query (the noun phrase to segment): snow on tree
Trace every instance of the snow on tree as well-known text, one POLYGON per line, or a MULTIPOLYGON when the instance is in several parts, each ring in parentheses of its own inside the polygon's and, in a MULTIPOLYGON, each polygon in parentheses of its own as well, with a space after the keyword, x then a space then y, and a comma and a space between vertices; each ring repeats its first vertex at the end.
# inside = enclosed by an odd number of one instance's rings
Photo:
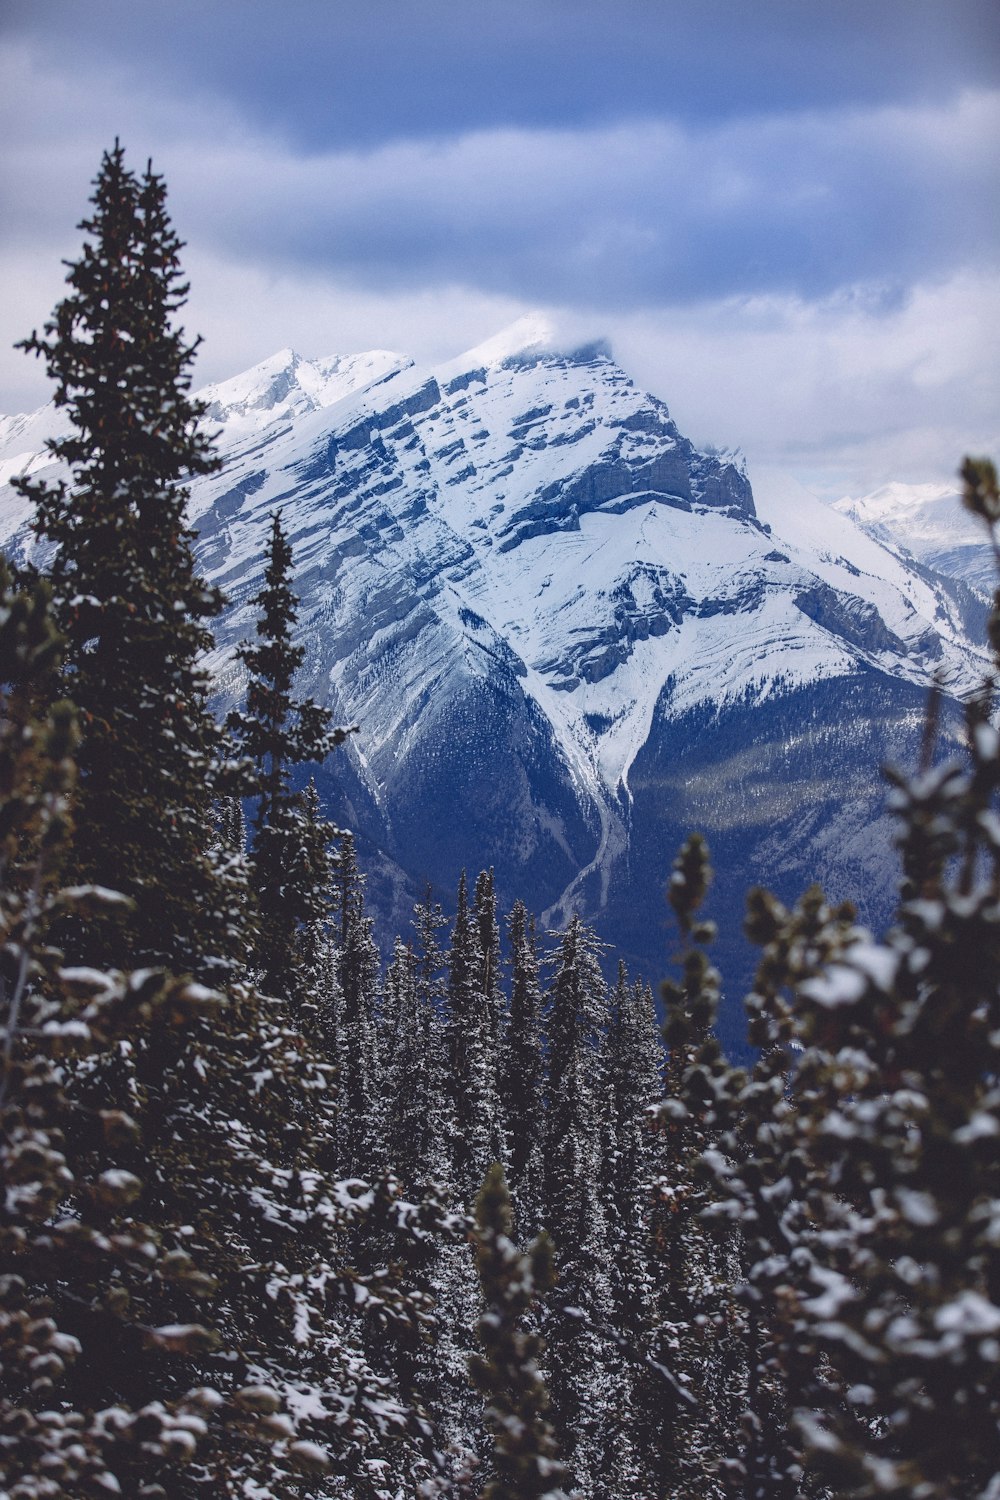
MULTIPOLYGON (((1000 1192, 1000 1023, 1000 739, 992 722, 992 681, 967 708, 967 762, 933 762, 937 703, 928 710, 923 765, 909 778, 894 772, 891 805, 899 818, 903 881, 896 923, 881 943, 856 925, 851 907, 831 907, 815 887, 790 911, 765 892, 751 893, 747 931, 764 949, 749 1007, 751 1040, 762 1052, 749 1074, 727 1066, 710 1040, 697 1047, 681 1078, 682 1111, 700 1109, 716 1136, 701 1156, 718 1202, 707 1211, 739 1223, 744 1271, 737 1285, 749 1362, 743 1441, 720 1469, 729 1495, 927 1498, 987 1496, 998 1483, 1000 1264, 995 1228, 1000 1192)), ((1000 501, 992 465, 966 463, 966 502, 994 528, 1000 518, 1000 501)), ((1000 644, 997 608, 989 626, 994 652, 1000 644)))
POLYGON ((500 1112, 506 1124, 506 1150, 512 1194, 516 1205, 517 1230, 522 1241, 532 1237, 541 1229, 543 1167, 545 1062, 543 1048, 543 1000, 533 924, 522 902, 516 900, 508 921, 511 980, 509 1013, 499 1069, 500 1112))
POLYGON ((95 1493, 139 1492, 184 1469, 201 1447, 223 1396, 185 1388, 185 1358, 214 1342, 213 1329, 192 1308, 212 1286, 194 1257, 177 1253, 144 1197, 145 1182, 131 1169, 137 1121, 123 1109, 87 1110, 66 1091, 68 1058, 80 1064, 108 1046, 125 1046, 161 1012, 182 1028, 210 998, 202 987, 169 980, 149 970, 129 976, 68 963, 51 941, 53 925, 69 911, 82 923, 96 909, 122 904, 111 890, 59 885, 74 780, 75 718, 66 702, 44 710, 60 649, 44 584, 18 594, 0 561, 0 1035, 0 1176, 5 1188, 0 1220, 0 1488, 17 1500, 95 1493), (94 1374, 110 1361, 120 1366, 114 1400, 94 1374), (129 1380, 138 1363, 145 1370, 142 1382, 129 1380))
MULTIPOLYGON (((397 939, 392 962, 387 968, 385 981, 386 1009, 394 1018, 388 1066, 384 1078, 387 1117, 385 1139, 385 1157, 409 1188, 418 1190, 433 1184, 448 1185, 451 1180, 450 1149, 453 1131, 445 1072, 444 1023, 433 977, 435 960, 432 948, 423 947, 423 959, 397 939), (429 964, 429 972, 422 972, 422 965, 429 964)), ((430 907, 417 906, 417 923, 434 922, 430 907)), ((436 941, 432 926, 424 936, 432 944, 436 941)))
MULTIPOLYGON (((856 931, 832 964, 797 986, 797 1036, 803 1051, 795 1076, 803 1153, 815 1171, 810 1207, 822 1225, 800 1283, 800 1316, 828 1377, 815 1383, 797 1418, 808 1458, 838 1493, 867 1497, 917 1495, 931 1500, 989 1494, 1000 1482, 1000 1090, 1000 740, 993 722, 995 677, 967 707, 967 761, 933 764, 934 709, 929 713, 923 766, 911 778, 894 774, 890 804, 899 819, 903 880, 896 922, 882 944, 856 931)), ((967 460, 963 470, 966 506, 986 522, 996 551, 1000 503, 993 465, 967 460)), ((989 625, 995 668, 1000 667, 1000 589, 989 625)))
POLYGON ((385 1166, 376 1133, 377 1105, 375 1083, 378 1062, 375 1030, 381 969, 371 918, 365 913, 365 878, 359 870, 353 835, 343 830, 338 836, 339 849, 334 863, 333 896, 336 977, 339 1005, 335 1052, 339 1083, 339 1104, 337 1134, 340 1169, 346 1176, 377 1175, 385 1166))
POLYGON ((631 1448, 621 1418, 627 1406, 628 1378, 610 1335, 613 1311, 609 1272, 609 1244, 606 1206, 602 1192, 602 1106, 606 1095, 602 1048, 607 1018, 607 998, 596 936, 575 915, 558 944, 548 1000, 547 1026, 549 1063, 546 1098, 543 1223, 553 1242, 558 1281, 546 1305, 543 1327, 549 1354, 548 1379, 554 1422, 573 1481, 585 1489, 612 1481, 624 1485, 634 1476, 631 1448))
MULTIPOLYGON (((72 688, 84 718, 81 786, 69 869, 95 876, 110 859, 130 886, 124 901, 92 886, 59 890, 52 862, 66 840, 71 714, 62 706, 31 718, 28 694, 8 690, 0 759, 10 751, 0 842, 7 838, 0 965, 4 1050, 1 1146, 8 1190, 0 1210, 1 1395, 9 1421, 0 1453, 17 1496, 77 1496, 88 1488, 147 1495, 292 1497, 324 1490, 389 1499, 415 1494, 442 1474, 429 1424, 402 1395, 375 1331, 428 1322, 430 1305, 407 1278, 407 1255, 428 1236, 425 1208, 392 1184, 337 1179, 329 1156, 338 1121, 333 1064, 283 997, 268 999, 234 978, 236 941, 243 942, 246 890, 207 856, 212 800, 226 788, 211 773, 220 742, 207 715, 197 656, 208 640, 203 623, 218 602, 194 576, 179 477, 209 459, 183 392, 191 350, 166 326, 177 303, 176 239, 165 222, 162 183, 150 173, 137 184, 117 149, 103 161, 89 243, 44 345, 79 434, 55 450, 76 467, 77 489, 39 489, 40 530, 55 542, 54 599, 69 640, 61 684, 72 688), (145 968, 128 977, 93 966, 93 954, 113 951, 171 962, 226 982, 226 993, 145 968), (350 1253, 370 1228, 370 1243, 393 1253, 366 1267, 350 1253), (52 939, 77 940, 89 963, 64 962, 52 939), (126 920, 95 927, 95 913, 124 910, 126 920)), ((28 670, 16 641, 0 680, 15 685, 28 670)), ((21 621, 19 606, 0 610, 0 633, 21 621)), ((41 679, 31 692, 50 704, 57 692, 41 679)))
POLYGON ((478 1326, 483 1351, 472 1356, 471 1371, 475 1384, 487 1400, 486 1417, 494 1437, 493 1476, 483 1491, 483 1500, 566 1500, 562 1486, 568 1474, 558 1458, 555 1436, 544 1415, 549 1400, 536 1363, 544 1350, 540 1338, 524 1329, 525 1316, 552 1287, 555 1279, 551 1244, 545 1235, 538 1238, 522 1253, 512 1241, 512 1207, 502 1168, 498 1162, 489 1169, 476 1205, 476 1250, 485 1309, 478 1326))
POLYGON ((459 881, 456 914, 449 954, 448 1009, 448 1042, 455 1117, 455 1182, 462 1201, 470 1206, 489 1165, 496 1159, 498 1147, 497 1133, 496 1060, 493 1037, 493 1019, 489 999, 483 988, 484 961, 476 917, 469 905, 465 871, 459 881))
POLYGON ((663 1051, 656 1023, 651 992, 639 982, 630 985, 624 962, 619 963, 616 985, 612 994, 604 1053, 604 1067, 607 1089, 607 1137, 604 1176, 609 1226, 609 1264, 618 1327, 641 1329, 648 1318, 651 1289, 649 1219, 652 1200, 655 1145, 650 1127, 649 1111, 660 1098, 663 1051))

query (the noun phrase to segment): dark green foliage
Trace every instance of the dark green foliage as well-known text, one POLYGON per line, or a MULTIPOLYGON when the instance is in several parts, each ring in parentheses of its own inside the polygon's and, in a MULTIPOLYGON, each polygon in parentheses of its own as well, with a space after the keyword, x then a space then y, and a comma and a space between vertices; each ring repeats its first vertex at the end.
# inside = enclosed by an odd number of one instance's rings
POLYGON ((257 644, 242 646, 237 654, 249 671, 245 711, 231 713, 226 723, 254 767, 251 869, 259 923, 255 954, 263 988, 274 995, 300 996, 301 988, 297 945, 301 928, 323 920, 329 908, 327 847, 334 830, 319 818, 316 805, 308 816, 304 793, 291 789, 290 772, 300 764, 319 763, 346 738, 346 731, 330 729, 331 714, 310 699, 293 698, 294 678, 305 657, 305 649, 292 643, 298 600, 291 587, 292 553, 276 512, 272 524, 264 583, 254 602, 258 607, 257 644))
POLYGON ((650 1292, 650 1211, 652 1207, 656 1158, 650 1111, 660 1098, 663 1055, 650 991, 639 982, 630 985, 624 963, 620 963, 617 981, 611 1000, 605 1051, 607 1145, 604 1167, 609 1223, 609 1254, 611 1281, 618 1327, 642 1329, 648 1319, 650 1292))
POLYGON ((385 974, 383 1026, 391 1020, 391 1030, 385 1038, 387 1063, 384 1076, 386 1115, 385 1154, 408 1189, 422 1189, 433 1183, 445 1185, 451 1182, 450 1148, 455 1134, 446 1071, 444 1021, 440 1003, 442 986, 437 976, 444 957, 436 947, 436 925, 441 915, 428 902, 414 908, 421 954, 397 940, 393 958, 385 974))
POLYGON ((494 1435, 493 1475, 483 1491, 484 1500, 563 1500, 566 1471, 558 1460, 554 1434, 544 1415, 549 1400, 536 1363, 544 1350, 540 1338, 524 1329, 525 1318, 552 1287, 555 1281, 551 1246, 545 1235, 535 1240, 526 1252, 519 1251, 513 1242, 511 1202, 501 1165, 495 1163, 487 1174, 476 1204, 477 1263, 486 1309, 478 1325, 483 1353, 474 1355, 470 1363, 472 1379, 487 1400, 486 1420, 494 1435))
POLYGON ((522 902, 516 901, 509 918, 511 973, 509 1017, 502 1052, 499 1084, 501 1111, 507 1127, 506 1138, 510 1180, 517 1209, 518 1230, 522 1240, 535 1235, 541 1227, 541 1194, 543 1173, 544 1111, 543 998, 539 979, 534 927, 522 902))
POLYGON ((372 932, 372 920, 365 914, 363 876, 358 869, 353 836, 343 831, 339 836, 339 850, 334 867, 333 900, 336 981, 338 997, 337 1026, 334 1051, 339 1079, 338 1150, 339 1169, 347 1176, 364 1176, 387 1169, 378 1135, 376 1090, 377 1050, 375 1030, 380 974, 379 956, 372 932))
POLYGON ((490 1032, 494 1057, 498 1054, 503 1028, 505 1002, 501 984, 501 949, 493 870, 480 872, 476 882, 473 907, 478 932, 481 957, 480 985, 486 999, 490 1025, 490 1032))
POLYGON ((336 1031, 339 998, 332 945, 332 913, 330 903, 334 858, 330 845, 331 827, 322 815, 315 783, 310 779, 302 795, 302 839, 297 866, 315 899, 309 902, 313 913, 295 931, 291 965, 292 982, 289 987, 289 998, 296 1004, 301 1027, 319 1047, 328 1047, 336 1031))
POLYGON ((0 1217, 0 1488, 14 1498, 132 1491, 175 1473, 193 1457, 212 1411, 183 1381, 185 1360, 215 1339, 199 1317, 177 1316, 212 1285, 191 1255, 180 1266, 142 1201, 144 1182, 128 1169, 138 1128, 132 1115, 120 1109, 86 1110, 67 1088, 68 1058, 80 1067, 100 1051, 139 1036, 159 1014, 184 1027, 205 1001, 200 989, 148 972, 130 977, 65 965, 50 940, 53 925, 71 911, 81 924, 96 910, 120 903, 111 893, 60 887, 57 875, 70 825, 76 730, 68 704, 40 710, 47 678, 58 664, 59 642, 48 608, 48 589, 37 583, 30 594, 12 593, 6 566, 0 563, 0 1173, 5 1195, 0 1217), (96 1375, 110 1359, 133 1360, 140 1356, 147 1379, 121 1392, 111 1411, 96 1375))
POLYGON ((612 1319, 607 1208, 603 1191, 603 1111, 607 1101, 602 1048, 607 1017, 607 997, 594 933, 575 915, 559 943, 548 1000, 548 1072, 545 1119, 543 1224, 553 1239, 558 1281, 547 1307, 543 1326, 551 1358, 550 1388, 554 1423, 575 1483, 597 1486, 614 1471, 624 1478, 630 1474, 630 1454, 621 1434, 611 1441, 614 1425, 626 1406, 628 1381, 618 1357, 612 1357, 609 1335, 612 1319))
MULTIPOLYGON (((771 1355, 769 1319, 762 1312, 756 1288, 747 1313, 737 1313, 731 1290, 740 1273, 732 1231, 738 1224, 740 1248, 755 1261, 754 1223, 741 1211, 714 1219, 715 1239, 708 1233, 715 1202, 703 1169, 708 1160, 724 1170, 730 1159, 719 1156, 719 1084, 722 1079, 743 1079, 725 1060, 712 1030, 719 998, 719 976, 701 947, 714 937, 714 927, 699 916, 712 879, 705 842, 697 833, 686 842, 675 862, 667 892, 684 938, 682 983, 664 983, 668 1053, 664 1098, 659 1108, 660 1170, 654 1210, 654 1241, 658 1272, 658 1314, 654 1363, 664 1382, 660 1407, 651 1414, 658 1429, 656 1465, 670 1494, 683 1494, 699 1475, 705 1496, 788 1496, 782 1464, 786 1461, 784 1389, 771 1355)), ((735 1147, 753 1175, 767 1157, 767 1119, 776 1096, 764 1087, 762 1140, 756 1142, 752 1120, 735 1113, 732 1122, 749 1132, 735 1147)), ((760 1185, 768 1191, 774 1179, 762 1164, 760 1185)))
POLYGON ((159 179, 133 180, 116 149, 101 166, 91 247, 72 276, 79 293, 60 307, 46 350, 80 436, 56 451, 77 465, 78 490, 38 490, 41 531, 56 542, 53 595, 69 636, 62 674, 44 590, 0 603, 0 854, 0 1011, 4 1041, 0 1141, 5 1193, 0 1209, 0 1464, 15 1500, 73 1500, 84 1494, 295 1497, 315 1493, 316 1484, 375 1499, 419 1489, 438 1471, 427 1425, 400 1396, 388 1368, 365 1359, 373 1325, 411 1328, 427 1321, 429 1303, 404 1282, 406 1253, 428 1231, 396 1187, 337 1182, 330 1170, 337 1121, 333 1066, 297 1013, 234 979, 231 952, 247 931, 239 822, 231 802, 222 833, 212 827, 213 803, 231 790, 212 773, 220 741, 206 711, 196 656, 208 641, 202 622, 218 602, 194 578, 177 477, 197 467, 201 439, 177 451, 197 412, 182 396, 190 350, 165 329, 176 302, 176 243, 165 223, 159 179), (130 894, 58 883, 74 778, 72 712, 52 699, 64 683, 83 708, 83 775, 67 865, 74 878, 123 874, 130 894), (226 993, 145 968, 130 976, 93 966, 109 950, 227 978, 226 993), (380 1250, 377 1265, 352 1268, 346 1248, 367 1238, 380 1250))
POLYGON ((221 738, 206 706, 206 679, 198 661, 212 640, 206 624, 221 609, 221 596, 197 575, 186 521, 184 477, 210 472, 216 465, 209 441, 196 425, 201 409, 187 397, 194 348, 171 322, 187 293, 178 264, 181 245, 166 215, 164 183, 150 170, 139 180, 126 167, 118 145, 101 161, 82 256, 69 267, 70 293, 57 307, 43 337, 34 334, 21 346, 43 357, 55 385, 54 403, 66 409, 74 431, 48 447, 72 472, 71 482, 16 481, 16 487, 37 504, 37 536, 57 545, 50 567, 54 614, 66 643, 59 690, 78 708, 81 731, 76 826, 69 862, 75 879, 124 889, 133 904, 110 920, 95 918, 75 930, 77 952, 98 963, 155 963, 215 976, 230 971, 243 948, 242 886, 234 871, 221 871, 208 846, 221 738))
POLYGON ((493 1047, 493 1018, 489 999, 483 988, 484 961, 476 918, 469 906, 466 877, 463 870, 458 888, 456 916, 449 956, 448 1013, 448 1041, 455 1119, 454 1167, 456 1187, 463 1202, 470 1205, 488 1167, 498 1154, 497 1105, 495 1081, 496 1053, 493 1047))

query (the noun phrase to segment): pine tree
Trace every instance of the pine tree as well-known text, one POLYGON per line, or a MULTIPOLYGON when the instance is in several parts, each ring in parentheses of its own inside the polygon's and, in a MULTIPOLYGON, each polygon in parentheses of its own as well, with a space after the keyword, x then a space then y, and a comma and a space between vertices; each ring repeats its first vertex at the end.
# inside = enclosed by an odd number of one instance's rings
MULTIPOLYGON (((388 1164, 410 1190, 421 1190, 434 1184, 447 1188, 451 1179, 450 1146, 454 1131, 446 1096, 443 1019, 428 985, 422 981, 420 961, 414 951, 397 939, 393 959, 387 970, 385 981, 386 1009, 395 1017, 385 1078, 387 1117, 385 1150, 388 1164)), ((423 907, 416 907, 418 923, 426 920, 423 907)))
POLYGON ((449 956, 448 1037, 456 1132, 454 1147, 455 1180, 462 1202, 470 1205, 489 1165, 495 1160, 497 1140, 495 1075, 496 1059, 493 1050, 493 1023, 488 999, 481 985, 484 965, 477 922, 469 906, 465 871, 459 881, 456 916, 449 956))
POLYGON ((515 902, 508 926, 511 958, 511 991, 509 1020, 504 1041, 499 1085, 502 1116, 507 1125, 507 1158, 510 1164, 510 1181, 516 1207, 518 1233, 522 1239, 533 1237, 541 1229, 544 1126, 544 1065, 542 1023, 543 998, 539 979, 534 927, 522 902, 515 902))
MULTIPOLYGON (((424 1493, 441 1475, 429 1426, 402 1397, 389 1369, 366 1358, 372 1320, 388 1327, 426 1324, 430 1307, 406 1279, 405 1256, 424 1238, 420 1209, 389 1190, 332 1178, 328 1145, 335 1129, 334 1068, 282 1003, 266 1000, 231 974, 233 882, 227 886, 193 834, 211 840, 210 802, 223 789, 208 773, 198 737, 183 730, 170 771, 185 802, 176 842, 156 851, 167 863, 159 926, 141 883, 128 900, 99 887, 60 888, 57 877, 72 783, 72 714, 58 705, 48 681, 24 684, 37 668, 58 665, 44 609, 0 602, 0 935, 0 1020, 3 1030, 0 1153, 6 1191, 0 1209, 0 1470, 17 1500, 74 1500, 82 1494, 297 1497, 323 1489, 387 1500, 424 1493), (146 968, 130 976, 94 966, 113 941, 121 951, 167 957, 228 980, 226 993, 146 968), (362 1242, 370 1225, 372 1243, 393 1249, 374 1269, 352 1266, 347 1247, 362 1242), (94 915, 116 908, 132 914, 132 926, 93 932, 94 915), (183 926, 180 877, 197 905, 183 926), (76 938, 88 962, 54 944, 76 938)), ((156 329, 125 327, 124 291, 133 245, 121 202, 132 194, 135 222, 161 255, 175 246, 156 214, 163 186, 150 176, 136 185, 116 152, 102 167, 96 223, 105 236, 73 272, 104 304, 110 335, 78 336, 74 391, 89 380, 98 397, 78 404, 80 494, 44 491, 42 501, 67 532, 56 560, 56 600, 72 627, 62 681, 115 709, 97 670, 112 654, 104 632, 121 622, 133 665, 143 643, 177 683, 191 663, 165 626, 192 617, 200 645, 197 582, 186 568, 188 535, 155 537, 152 522, 163 512, 181 527, 153 480, 167 470, 147 386, 164 372, 143 367, 156 329), (95 588, 68 601, 70 581, 95 588), (113 419, 131 400, 135 421, 113 419)), ((148 725, 129 716, 142 692, 130 680, 121 687, 124 716, 110 724, 83 719, 88 736, 114 732, 131 782, 120 789, 121 808, 135 820, 142 795, 158 790, 148 725)), ((100 840, 91 825, 98 793, 114 801, 98 766, 77 800, 81 824, 68 868, 77 877, 100 840)), ((198 727, 203 683, 192 667, 190 702, 162 704, 168 764, 180 707, 198 727)), ((173 260, 149 269, 135 251, 134 281, 155 324, 154 269, 169 277, 173 260)), ((183 401, 161 403, 166 436, 183 401)), ((59 311, 71 333, 76 313, 69 298, 59 311)), ((53 341, 53 360, 67 359, 67 344, 53 341)))
POLYGON ((699 834, 690 836, 674 863, 668 894, 684 940, 682 982, 666 981, 662 988, 666 1011, 664 1034, 668 1049, 663 1098, 657 1110, 652 1215, 655 1315, 647 1378, 638 1387, 638 1416, 645 1433, 644 1448, 660 1494, 681 1500, 696 1487, 707 1499, 723 1494, 765 1496, 774 1475, 759 1476, 753 1459, 744 1473, 739 1419, 747 1407, 745 1431, 749 1447, 766 1428, 755 1393, 755 1368, 748 1374, 742 1341, 754 1341, 756 1324, 748 1329, 737 1316, 731 1289, 740 1275, 732 1225, 724 1218, 709 1226, 715 1201, 704 1175, 703 1162, 718 1146, 713 1110, 716 1075, 726 1067, 712 1029, 719 1001, 720 978, 703 949, 714 938, 714 926, 699 915, 711 881, 707 847, 699 834))
POLYGON ((218 848, 235 857, 245 858, 247 845, 247 825, 241 799, 233 795, 226 795, 218 801, 216 812, 216 831, 218 848))
POLYGON ((319 796, 314 780, 310 779, 302 795, 302 842, 298 859, 304 883, 312 893, 312 914, 296 930, 292 960, 295 988, 301 997, 298 1008, 300 1023, 317 1045, 328 1045, 336 1033, 339 1004, 333 949, 331 896, 334 862, 331 846, 331 825, 322 815, 319 796))
POLYGON ((609 1141, 605 1162, 611 1274, 618 1328, 638 1330, 647 1324, 651 1289, 649 1216, 653 1193, 654 1149, 649 1112, 661 1096, 662 1048, 657 1029, 651 992, 639 982, 630 985, 624 963, 620 961, 616 985, 611 1000, 605 1055, 605 1071, 608 1094, 607 1122, 609 1141))
POLYGON ((479 936, 479 945, 482 958, 480 985, 486 999, 490 1030, 491 1054, 494 1061, 499 1055, 503 1035, 506 1006, 502 985, 502 965, 500 931, 498 920, 493 868, 488 871, 481 871, 476 882, 473 903, 473 909, 479 936))
POLYGON ((376 1114, 379 1106, 375 1086, 377 1055, 375 1027, 381 966, 370 919, 365 913, 364 878, 358 867, 353 834, 341 831, 334 869, 335 961, 339 1011, 335 1053, 339 1082, 338 1146, 341 1172, 352 1177, 378 1175, 389 1167, 378 1132, 376 1114))
POLYGON ((292 790, 289 773, 300 764, 322 761, 347 736, 344 730, 330 730, 331 713, 310 699, 293 698, 294 678, 305 657, 305 648, 293 643, 298 601, 291 587, 292 552, 281 525, 280 513, 273 514, 264 583, 254 602, 259 608, 256 644, 241 647, 237 654, 249 671, 245 711, 231 713, 226 723, 255 767, 251 860, 252 882, 260 918, 256 954, 263 988, 276 995, 299 996, 301 989, 296 948, 301 927, 322 920, 329 907, 324 850, 334 830, 307 813, 304 792, 292 790))
POLYGON ((227 879, 210 852, 211 812, 222 740, 207 708, 202 655, 212 640, 206 624, 221 609, 222 597, 198 576, 185 520, 186 478, 218 467, 209 441, 197 425, 202 409, 187 396, 195 347, 172 322, 187 293, 179 267, 180 243, 168 220, 163 180, 148 169, 140 180, 127 169, 118 144, 102 159, 81 257, 69 266, 69 291, 40 337, 34 333, 21 346, 43 357, 73 431, 47 446, 72 471, 72 483, 17 480, 17 488, 36 503, 36 535, 56 545, 51 565, 54 613, 67 645, 59 689, 77 705, 82 733, 71 866, 74 879, 122 889, 133 904, 110 920, 94 918, 74 932, 77 950, 93 962, 156 964, 218 976, 232 970, 245 949, 241 882, 227 879))
POLYGON ((66 702, 45 709, 62 647, 50 615, 47 587, 36 583, 30 594, 13 592, 6 565, 0 560, 0 1123, 0 1177, 6 1189, 0 1215, 0 1485, 12 1497, 67 1497, 89 1493, 156 1493, 159 1482, 182 1471, 195 1454, 223 1397, 185 1388, 185 1359, 214 1343, 211 1326, 178 1314, 212 1287, 192 1255, 178 1259, 143 1194, 144 1182, 130 1168, 137 1121, 122 1109, 87 1110, 67 1087, 70 1057, 80 1069, 110 1046, 132 1047, 155 1014, 170 1011, 177 1025, 188 1025, 206 997, 202 989, 146 971, 133 977, 67 964, 52 943, 53 925, 70 909, 82 924, 98 908, 122 903, 112 892, 59 887, 59 869, 68 835, 76 737, 74 715, 66 702), (115 1405, 104 1400, 109 1361, 120 1383, 115 1405), (154 1397, 145 1395, 153 1371, 159 1384, 154 1397))
POLYGON ((449 1077, 449 1040, 447 1026, 447 998, 448 990, 447 957, 437 935, 448 923, 439 903, 435 902, 429 885, 423 899, 414 906, 413 923, 415 936, 414 957, 415 996, 426 1058, 427 1118, 424 1128, 423 1173, 425 1181, 448 1185, 454 1191, 454 1151, 456 1132, 453 1097, 449 1077))
POLYGON ((543 1328, 550 1355, 549 1385, 554 1421, 574 1482, 597 1491, 612 1481, 624 1488, 632 1477, 632 1455, 623 1441, 612 1452, 611 1431, 616 1413, 622 1411, 627 1381, 609 1335, 612 1314, 607 1218, 602 1192, 602 1126, 600 1106, 606 1092, 601 1051, 607 1018, 607 1000, 595 935, 575 915, 559 943, 549 1000, 548 1027, 549 1065, 546 1104, 544 1223, 553 1241, 558 1280, 547 1307, 543 1328))
POLYGON ((523 1253, 513 1244, 511 1203, 501 1165, 495 1163, 488 1173, 476 1204, 477 1261, 486 1309, 478 1327, 484 1353, 472 1356, 471 1373, 477 1387, 487 1398, 486 1417, 494 1435, 494 1477, 483 1491, 484 1500, 566 1500, 562 1485, 567 1475, 558 1459, 555 1438, 544 1414, 549 1400, 536 1364, 543 1348, 539 1337, 524 1330, 524 1318, 555 1283, 551 1243, 542 1235, 523 1253))

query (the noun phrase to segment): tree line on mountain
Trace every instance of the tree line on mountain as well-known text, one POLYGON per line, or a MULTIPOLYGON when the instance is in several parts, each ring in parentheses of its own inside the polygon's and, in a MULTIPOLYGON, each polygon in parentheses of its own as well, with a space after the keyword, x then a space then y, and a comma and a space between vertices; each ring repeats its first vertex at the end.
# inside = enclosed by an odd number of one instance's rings
MULTIPOLYGON (((221 725, 211 716, 202 659, 223 599, 197 574, 183 481, 217 466, 189 388, 194 347, 173 324, 186 292, 160 177, 131 173, 117 144, 101 163, 83 250, 45 335, 24 341, 46 364, 73 431, 49 446, 70 480, 20 480, 48 553, 46 573, 0 565, 0 1174, 0 1491, 17 1500, 67 1496, 431 1497, 790 1500, 794 1497, 983 1497, 1000 1494, 1000 745, 992 720, 992 681, 969 706, 966 762, 938 764, 932 702, 921 767, 892 781, 903 873, 896 924, 878 943, 813 887, 792 910, 760 890, 749 895, 747 929, 762 955, 747 1009, 756 1063, 735 1069, 713 1035, 721 982, 708 957, 709 852, 695 834, 674 861, 667 894, 682 939, 660 1037, 651 990, 623 970, 607 985, 600 944, 577 916, 560 935, 539 934, 521 902, 501 915, 489 870, 459 885, 451 921, 428 892, 385 966, 378 956, 351 834, 331 827, 300 771, 346 738, 317 704, 298 698, 292 556, 274 515, 254 642, 242 648, 246 702, 221 725)), ((996 536, 1000 497, 990 464, 965 463, 966 502, 996 536)), ((990 641, 1000 663, 1000 594, 990 641)))

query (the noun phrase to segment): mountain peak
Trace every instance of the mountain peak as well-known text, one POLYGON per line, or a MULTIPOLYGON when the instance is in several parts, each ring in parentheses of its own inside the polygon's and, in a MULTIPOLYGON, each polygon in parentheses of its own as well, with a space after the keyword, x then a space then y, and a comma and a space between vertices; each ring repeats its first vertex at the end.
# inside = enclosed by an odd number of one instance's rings
POLYGON ((519 318, 489 338, 439 367, 436 373, 444 381, 477 369, 496 369, 509 362, 533 361, 549 356, 589 362, 597 355, 610 359, 610 347, 603 341, 591 341, 582 346, 573 338, 559 331, 554 321, 543 312, 531 312, 519 318))
POLYGON ((276 418, 332 405, 344 397, 408 366, 411 362, 408 358, 392 351, 377 349, 349 355, 336 354, 315 360, 304 359, 292 348, 284 348, 231 379, 207 386, 197 394, 207 405, 208 420, 225 423, 248 418, 259 419, 273 413, 276 418))
POLYGON ((502 364, 506 359, 527 353, 550 349, 556 333, 550 319, 540 312, 532 312, 518 319, 478 345, 460 355, 454 363, 464 369, 479 366, 490 367, 502 364))

